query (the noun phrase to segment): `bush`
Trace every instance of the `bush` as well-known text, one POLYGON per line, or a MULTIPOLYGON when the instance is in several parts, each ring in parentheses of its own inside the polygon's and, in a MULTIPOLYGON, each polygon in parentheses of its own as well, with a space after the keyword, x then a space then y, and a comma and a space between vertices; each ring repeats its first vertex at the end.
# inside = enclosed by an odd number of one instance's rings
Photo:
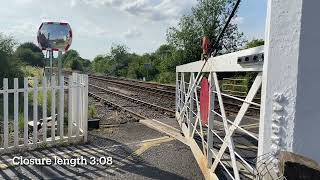
POLYGON ((29 66, 26 66, 22 68, 23 71, 26 77, 38 77, 40 81, 41 78, 42 80, 43 74, 43 69, 41 68, 29 66))
POLYGON ((82 71, 83 70, 83 66, 82 65, 77 59, 73 59, 75 60, 72 60, 71 66, 70 66, 72 70, 77 70, 82 71))
POLYGON ((20 59, 23 63, 33 66, 43 67, 44 65, 44 57, 42 52, 34 52, 32 49, 28 48, 24 48, 21 46, 19 47, 18 47, 14 54, 16 57, 20 59))
POLYGON ((160 83, 175 83, 176 77, 175 73, 169 72, 163 72, 159 74, 158 81, 160 83))

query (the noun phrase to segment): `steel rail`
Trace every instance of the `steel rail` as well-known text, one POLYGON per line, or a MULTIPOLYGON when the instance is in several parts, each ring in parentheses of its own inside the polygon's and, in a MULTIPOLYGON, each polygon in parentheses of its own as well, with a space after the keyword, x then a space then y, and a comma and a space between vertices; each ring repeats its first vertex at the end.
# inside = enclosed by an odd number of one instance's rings
POLYGON ((92 74, 92 76, 99 77, 105 77, 111 79, 121 80, 134 83, 138 83, 143 85, 158 86, 162 87, 163 88, 171 89, 173 92, 175 88, 175 85, 166 84, 162 84, 154 82, 147 81, 143 81, 135 79, 131 79, 123 77, 119 77, 104 75, 96 75, 92 74))
POLYGON ((90 86, 101 90, 108 93, 121 97, 127 99, 131 101, 137 102, 141 104, 143 104, 147 106, 152 107, 155 109, 159 110, 159 109, 163 111, 168 112, 171 114, 175 114, 175 111, 170 109, 159 106, 151 103, 147 102, 134 98, 130 97, 126 95, 106 89, 92 84, 89 84, 89 88, 90 86))
POLYGON ((168 92, 170 91, 163 93, 162 89, 159 94, 159 90, 154 90, 150 88, 139 86, 131 84, 121 82, 107 79, 103 78, 99 78, 90 76, 89 78, 91 78, 97 80, 109 82, 116 85, 124 87, 126 87, 126 89, 132 90, 130 89, 139 90, 143 89, 147 90, 147 93, 154 94, 158 96, 160 95, 163 96, 170 98, 174 97, 175 95, 175 91, 173 92, 168 92), (168 95, 169 94, 171 95, 168 95))
POLYGON ((89 78, 110 82, 116 84, 120 84, 125 86, 129 86, 137 89, 141 89, 148 90, 150 92, 157 93, 161 93, 170 95, 170 97, 176 96, 175 95, 175 91, 164 90, 162 89, 152 87, 148 87, 143 85, 134 84, 130 83, 121 82, 118 80, 111 80, 106 77, 100 77, 89 75, 89 78))
MULTIPOLYGON (((140 104, 144 104, 144 105, 153 107, 155 109, 160 109, 163 111, 171 113, 169 114, 174 114, 175 112, 175 111, 159 106, 154 104, 139 100, 122 94, 112 91, 106 89, 95 85, 89 84, 88 85, 106 92, 109 93, 113 94, 120 97, 128 99, 132 101, 139 102, 140 104)), ((122 106, 113 102, 109 101, 105 98, 94 93, 89 91, 89 93, 88 91, 89 96, 96 98, 94 99, 99 99, 112 106, 122 109, 127 112, 139 118, 145 119, 149 119, 148 117, 144 116, 133 111, 128 109, 128 108, 122 106)), ((69 82, 65 81, 66 84, 69 82)))

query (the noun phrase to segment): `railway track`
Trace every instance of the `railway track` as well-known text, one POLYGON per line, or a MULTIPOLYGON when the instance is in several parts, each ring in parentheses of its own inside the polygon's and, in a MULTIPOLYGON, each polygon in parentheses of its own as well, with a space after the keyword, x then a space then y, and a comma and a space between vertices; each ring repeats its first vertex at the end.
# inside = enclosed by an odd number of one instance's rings
POLYGON ((134 84, 136 85, 145 87, 150 88, 166 91, 168 91, 168 93, 171 93, 175 91, 175 85, 163 84, 161 84, 153 82, 149 82, 132 79, 125 78, 121 77, 105 76, 103 76, 89 75, 92 77, 101 78, 111 80, 118 82, 121 82, 125 84, 134 84))
POLYGON ((106 104, 122 109, 125 111, 130 113, 137 117, 144 119, 157 119, 170 118, 174 117, 175 111, 171 109, 166 108, 144 101, 119 93, 94 85, 90 84, 89 87, 89 96, 90 96, 98 100, 102 101, 106 104))
MULTIPOLYGON (((136 116, 143 114, 141 110, 140 112, 138 105, 144 111, 153 111, 156 114, 166 114, 170 116, 174 116, 175 110, 175 87, 170 85, 166 85, 146 82, 122 78, 118 78, 109 76, 103 76, 89 75, 90 88, 89 88, 90 93, 89 95, 95 98, 103 101, 118 108, 121 108, 130 113, 136 116), (130 105, 123 103, 123 100, 130 101, 130 105), (119 102, 116 100, 110 100, 117 96, 119 102), (136 103, 136 108, 128 108, 128 106, 134 107, 136 103), (90 91, 94 87, 96 91, 90 91)), ((233 99, 224 96, 224 102, 225 108, 229 114, 236 114, 239 110, 242 103, 233 99)), ((252 117, 254 120, 259 114, 259 108, 254 107, 250 107, 245 116, 252 117)), ((151 114, 153 113, 145 112, 146 116, 139 116, 139 118, 148 117, 147 114, 151 114)), ((218 102, 216 102, 216 110, 219 111, 218 102)))
POLYGON ((111 83, 102 79, 94 79, 90 77, 90 83, 91 85, 96 87, 100 87, 106 90, 111 93, 111 92, 115 92, 119 94, 122 94, 129 97, 142 101, 162 107, 169 109, 174 110, 175 106, 175 100, 174 96, 169 95, 165 93, 156 92, 152 90, 145 88, 146 89, 141 89, 137 87, 133 87, 129 85, 125 85, 121 84, 111 83))
MULTIPOLYGON (((124 88, 126 89, 134 92, 134 94, 139 94, 136 98, 157 104, 160 106, 174 109, 175 107, 175 90, 174 86, 163 85, 161 84, 156 84, 152 83, 152 87, 150 87, 150 83, 149 83, 138 81, 140 85, 138 85, 131 83, 132 82, 136 82, 132 80, 127 80, 131 82, 124 82, 127 79, 121 78, 119 80, 112 76, 112 80, 109 80, 109 77, 95 76, 91 76, 89 77, 95 81, 99 81, 104 82, 100 84, 106 87, 112 85, 110 86, 115 86, 119 88, 124 88), (142 94, 141 90, 145 90, 142 94), (145 85, 144 87, 143 82, 145 85), (163 86, 163 88, 160 87, 163 86)), ((229 108, 227 108, 229 113, 237 113, 241 106, 241 104, 230 98, 225 97, 224 100, 224 104, 229 108)), ((254 107, 250 107, 248 112, 247 115, 252 116, 257 116, 259 112, 259 109, 254 107)))
MULTIPOLYGON (((144 101, 140 99, 134 98, 127 95, 123 94, 92 84, 89 83, 89 90, 88 95, 96 100, 102 102, 102 103, 116 108, 124 111, 132 115, 138 119, 157 119, 174 118, 175 112, 173 109, 169 109, 149 102, 144 101)), ((69 82, 65 81, 66 85, 69 82)))
POLYGON ((145 82, 129 80, 119 79, 115 79, 114 77, 111 79, 108 77, 99 76, 89 75, 89 78, 92 79, 107 82, 117 86, 124 87, 131 90, 140 90, 138 91, 144 90, 151 94, 152 94, 168 97, 170 98, 175 97, 175 87, 161 84, 156 84, 152 83, 152 84, 145 82))

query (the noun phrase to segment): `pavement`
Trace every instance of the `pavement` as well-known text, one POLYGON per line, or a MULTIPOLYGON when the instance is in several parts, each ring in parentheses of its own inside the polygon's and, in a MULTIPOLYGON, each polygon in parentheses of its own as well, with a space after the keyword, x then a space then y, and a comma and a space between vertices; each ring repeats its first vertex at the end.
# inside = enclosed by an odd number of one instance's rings
POLYGON ((48 148, 24 152, 17 154, 2 155, 0 158, 0 179, 97 179, 203 179, 201 172, 195 160, 189 147, 177 140, 167 135, 154 130, 138 122, 133 122, 111 127, 90 131, 87 144, 48 148), (28 160, 35 159, 50 159, 53 165, 13 165, 13 157, 21 157, 28 160), (59 160, 70 164, 66 165, 53 164, 59 160), (75 161, 79 159, 78 165, 72 166, 71 158, 75 161), (113 159, 111 164, 110 156, 113 159))

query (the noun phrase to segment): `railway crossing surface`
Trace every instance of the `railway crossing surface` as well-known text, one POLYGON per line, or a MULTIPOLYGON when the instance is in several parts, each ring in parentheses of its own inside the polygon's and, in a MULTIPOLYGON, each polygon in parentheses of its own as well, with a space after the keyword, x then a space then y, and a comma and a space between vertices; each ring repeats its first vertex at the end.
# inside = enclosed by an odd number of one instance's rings
POLYGON ((175 139, 165 134, 155 131, 140 123, 135 123, 130 123, 110 128, 91 131, 88 137, 88 143, 68 146, 61 146, 30 151, 20 153, 1 156, 0 163, 0 179, 95 179, 160 179, 164 177, 168 179, 203 179, 202 174, 190 150, 186 145, 175 139), (27 165, 21 166, 13 164, 13 158, 22 156, 25 160, 34 158, 39 159, 51 159, 54 164, 55 159, 74 159, 82 157, 87 160, 87 164, 79 165, 73 167, 71 163, 68 165, 27 165), (104 158, 112 157, 112 164, 108 165, 104 158), (95 160, 91 160, 94 156, 95 160))

